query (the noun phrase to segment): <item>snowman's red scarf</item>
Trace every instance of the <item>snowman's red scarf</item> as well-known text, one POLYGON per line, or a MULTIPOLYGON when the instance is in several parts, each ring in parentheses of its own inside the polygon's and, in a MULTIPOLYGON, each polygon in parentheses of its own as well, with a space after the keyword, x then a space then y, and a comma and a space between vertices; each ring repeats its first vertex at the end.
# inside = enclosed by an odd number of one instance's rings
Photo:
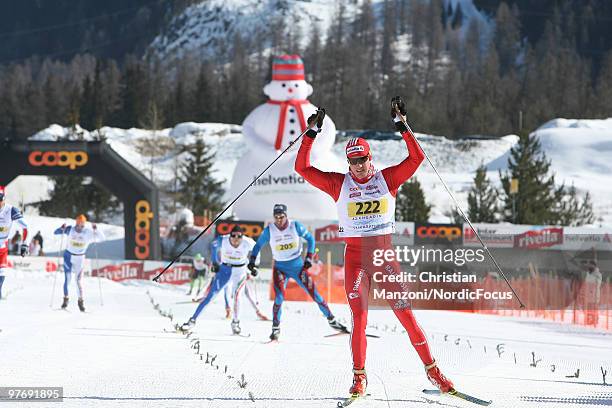
POLYGON ((295 107, 302 133, 306 128, 306 124, 301 106, 310 102, 307 100, 293 100, 281 101, 269 100, 268 103, 278 105, 280 105, 280 112, 279 121, 275 143, 275 150, 280 150, 281 149, 286 117, 287 110, 289 106, 295 107))

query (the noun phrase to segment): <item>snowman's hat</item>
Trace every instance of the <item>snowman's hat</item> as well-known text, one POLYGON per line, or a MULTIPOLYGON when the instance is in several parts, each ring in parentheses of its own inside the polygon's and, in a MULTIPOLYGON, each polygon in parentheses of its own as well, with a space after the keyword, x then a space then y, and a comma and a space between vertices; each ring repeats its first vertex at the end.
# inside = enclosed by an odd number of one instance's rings
POLYGON ((283 55, 274 57, 272 64, 272 81, 279 80, 281 81, 286 80, 305 80, 304 67, 303 61, 299 55, 283 55))

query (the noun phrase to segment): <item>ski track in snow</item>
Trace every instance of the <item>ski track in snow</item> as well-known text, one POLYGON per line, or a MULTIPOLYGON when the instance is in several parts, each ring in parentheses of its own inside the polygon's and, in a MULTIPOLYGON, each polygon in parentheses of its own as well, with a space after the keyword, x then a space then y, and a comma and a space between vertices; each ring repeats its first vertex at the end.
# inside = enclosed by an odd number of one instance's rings
MULTIPOLYGON (((48 307, 54 278, 51 274, 13 272, 7 278, 4 290, 10 292, 7 299, 0 301, 0 346, 3 355, 0 382, 3 386, 64 386, 65 407, 136 406, 159 407, 332 407, 345 396, 351 381, 351 361, 348 336, 323 337, 332 332, 313 303, 286 302, 283 312, 281 339, 279 343, 265 344, 272 322, 257 321, 249 304, 243 298, 240 327, 249 338, 232 336, 229 321, 224 319, 223 300, 219 296, 201 315, 191 336, 168 332, 173 326, 169 318, 159 314, 173 314, 175 322, 182 323, 194 312, 196 304, 184 304, 186 287, 165 286, 143 281, 120 283, 102 280, 104 306, 100 305, 98 282, 96 278, 84 278, 87 313, 78 312, 73 285, 69 311, 60 310, 62 276, 58 279, 52 306, 48 307)), ((494 401, 493 407, 586 407, 612 404, 612 386, 603 386, 600 367, 612 372, 611 334, 548 322, 452 312, 416 311, 417 318, 428 336, 433 353, 443 370, 461 391, 494 401), (532 351, 539 362, 532 368, 532 351), (579 369, 580 378, 567 378, 579 369)), ((368 332, 382 335, 380 339, 368 338, 369 400, 355 403, 354 407, 471 407, 475 405, 450 397, 427 396, 420 391, 431 386, 426 380, 421 363, 391 311, 370 310, 368 332)), ((263 312, 271 313, 271 301, 263 299, 268 292, 267 286, 261 283, 258 290, 263 312)), ((338 317, 350 323, 347 305, 330 305, 338 317)))

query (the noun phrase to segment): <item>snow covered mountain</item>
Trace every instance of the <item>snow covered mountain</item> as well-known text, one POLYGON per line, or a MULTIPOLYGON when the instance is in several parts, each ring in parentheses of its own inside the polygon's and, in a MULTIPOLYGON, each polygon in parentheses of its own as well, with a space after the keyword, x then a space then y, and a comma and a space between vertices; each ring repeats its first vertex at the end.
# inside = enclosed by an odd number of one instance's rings
MULTIPOLYGON (((196 60, 226 55, 236 35, 260 41, 262 50, 266 50, 270 45, 270 32, 284 26, 294 35, 298 37, 302 48, 307 45, 310 32, 315 24, 319 27, 321 34, 325 36, 341 1, 315 0, 208 0, 202 1, 187 8, 170 22, 163 32, 154 39, 146 53, 167 61, 179 60, 188 55, 196 60)), ((444 5, 445 10, 451 9, 455 12, 460 8, 462 17, 461 35, 463 35, 471 20, 475 19, 483 24, 483 35, 487 35, 491 25, 485 15, 477 10, 472 0, 445 0, 444 5)), ((342 1, 346 8, 346 14, 350 19, 357 14, 364 0, 342 1)), ((385 0, 371 0, 378 22, 382 25, 382 8, 385 0)))
MULTIPOLYGON (((596 225, 612 226, 612 164, 608 159, 612 151, 612 119, 602 120, 578 120, 556 119, 541 126, 534 134, 541 139, 543 149, 551 162, 551 170, 557 173, 557 181, 567 185, 574 184, 580 194, 589 191, 592 196, 596 217, 600 218, 596 225)), ((463 207, 467 207, 467 194, 472 184, 475 169, 481 164, 487 165, 489 178, 499 186, 498 171, 506 168, 509 149, 519 140, 517 136, 511 135, 498 139, 472 139, 452 140, 439 136, 417 134, 418 139, 463 207)), ((155 137, 172 139, 178 146, 193 143, 196 137, 202 137, 216 152, 214 169, 216 178, 225 182, 224 186, 227 192, 233 171, 240 171, 239 162, 247 147, 239 125, 211 123, 201 124, 191 123, 181 123, 174 128, 157 131, 155 137)), ((136 167, 162 187, 174 182, 177 167, 183 160, 184 156, 171 152, 164 156, 151 159, 140 154, 138 146, 142 140, 153 137, 152 132, 139 129, 102 128, 101 132, 107 137, 107 141, 115 150, 136 167)), ((430 165, 425 162, 416 174, 424 189, 428 202, 433 205, 431 222, 449 222, 448 215, 451 209, 451 201, 430 165)), ((401 161, 406 155, 405 143, 400 140, 370 140, 374 163, 380 169, 401 161)), ((56 140, 69 137, 71 129, 53 125, 33 136, 33 140, 56 140)), ((334 153, 340 157, 344 154, 345 141, 339 140, 334 146, 334 153)), ((84 139, 96 138, 96 134, 83 131, 84 139)), ((47 194, 44 188, 39 194, 47 194)), ((347 171, 345 167, 337 171, 347 171)), ((49 186, 43 182, 40 186, 49 186)))

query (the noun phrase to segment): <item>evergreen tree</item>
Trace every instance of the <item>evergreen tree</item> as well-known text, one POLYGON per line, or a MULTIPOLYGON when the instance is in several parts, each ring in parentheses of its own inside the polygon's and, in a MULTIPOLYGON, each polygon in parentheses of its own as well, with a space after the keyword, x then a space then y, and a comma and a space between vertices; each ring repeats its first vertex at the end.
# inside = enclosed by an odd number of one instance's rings
POLYGON ((74 176, 58 176, 53 178, 53 189, 49 191, 49 199, 41 202, 37 205, 41 215, 70 218, 82 213, 85 208, 88 204, 85 199, 85 192, 82 183, 82 178, 74 176))
POLYGON ((128 128, 136 126, 146 114, 148 102, 148 93, 147 84, 149 79, 147 73, 144 63, 135 59, 128 60, 128 62, 122 77, 121 86, 121 108, 116 112, 117 116, 116 125, 124 128, 128 128))
POLYGON ((513 222, 517 224, 545 225, 556 224, 558 219, 558 215, 555 210, 556 203, 563 199, 564 187, 555 187, 555 176, 549 174, 550 164, 541 148, 539 140, 535 137, 523 132, 520 136, 519 142, 510 150, 510 156, 508 160, 508 169, 505 174, 499 173, 504 193, 502 198, 505 221, 513 222), (513 196, 510 192, 511 179, 518 179, 518 192, 513 196), (513 217, 513 199, 514 201, 514 215, 513 217))
POLYGON ((214 154, 200 137, 195 144, 187 148, 188 156, 180 170, 179 180, 181 185, 179 189, 179 201, 184 205, 192 210, 196 214, 203 214, 205 209, 216 212, 222 209, 223 203, 222 199, 224 192, 222 186, 224 182, 216 181, 212 176, 212 170, 214 154))
POLYGON ((93 89, 92 82, 90 77, 86 77, 83 86, 83 90, 81 94, 80 107, 80 125, 85 129, 92 130, 95 128, 94 121, 94 102, 93 89))
POLYGON ((41 215, 68 218, 72 218, 79 214, 85 214, 87 218, 94 222, 101 222, 111 216, 117 215, 120 211, 120 204, 117 198, 98 182, 89 178, 85 178, 76 176, 58 176, 53 178, 53 189, 49 191, 49 199, 41 202, 37 204, 41 215))
POLYGON ((210 122, 213 118, 213 106, 212 102, 213 98, 211 81, 208 79, 213 77, 213 73, 209 64, 206 63, 201 66, 196 84, 193 101, 194 105, 193 109, 194 113, 193 119, 197 122, 210 122))
POLYGON ((101 184, 95 180, 91 180, 89 183, 84 185, 85 194, 88 207, 80 212, 87 215, 89 220, 93 222, 103 222, 109 218, 120 213, 121 209, 119 200, 113 195, 101 184))
POLYGON ((396 221, 410 221, 420 223, 426 223, 429 217, 430 211, 432 207, 426 203, 424 191, 423 191, 419 182, 416 178, 412 178, 401 186, 398 192, 396 202, 396 221))
POLYGON ((476 171, 474 179, 474 184, 468 194, 468 217, 472 222, 495 223, 498 210, 498 203, 497 205, 498 194, 496 190, 491 184, 486 175, 486 167, 482 164, 476 171))
POLYGON ((558 218, 558 223, 565 226, 579 226, 587 224, 591 224, 595 222, 595 217, 593 211, 591 200, 589 192, 586 193, 582 201, 578 198, 576 188, 572 185, 567 191, 564 198, 557 204, 558 218))
POLYGON ((498 8, 496 16, 496 26, 493 40, 500 62, 501 72, 505 73, 513 69, 517 62, 517 58, 521 50, 520 38, 520 22, 517 9, 515 7, 512 11, 503 1, 498 8))
POLYGON ((451 26, 453 30, 461 27, 463 23, 463 13, 460 2, 458 3, 452 19, 451 26))

